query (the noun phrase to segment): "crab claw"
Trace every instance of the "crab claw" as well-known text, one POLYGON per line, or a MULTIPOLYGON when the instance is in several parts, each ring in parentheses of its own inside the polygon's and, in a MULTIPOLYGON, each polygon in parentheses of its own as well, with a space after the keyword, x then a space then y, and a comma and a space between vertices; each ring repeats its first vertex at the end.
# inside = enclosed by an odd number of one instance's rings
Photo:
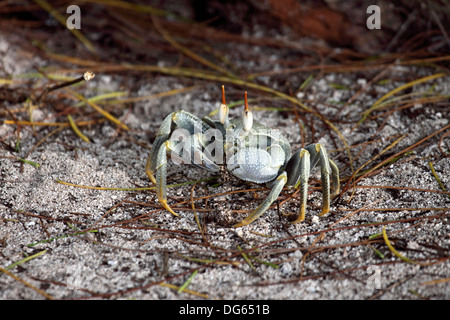
POLYGON ((245 108, 243 114, 243 126, 245 131, 250 131, 252 127, 253 123, 253 116, 251 111, 248 106, 247 93, 248 92, 245 92, 244 97, 244 102, 245 108))
POLYGON ((167 200, 165 199, 163 200, 159 200, 160 204, 168 211, 174 215, 178 217, 179 215, 173 211, 173 209, 167 204, 167 200))
POLYGON ((229 109, 226 103, 225 96, 225 92, 224 85, 222 85, 222 102, 219 108, 219 119, 220 123, 224 124, 229 121, 228 118, 229 109))

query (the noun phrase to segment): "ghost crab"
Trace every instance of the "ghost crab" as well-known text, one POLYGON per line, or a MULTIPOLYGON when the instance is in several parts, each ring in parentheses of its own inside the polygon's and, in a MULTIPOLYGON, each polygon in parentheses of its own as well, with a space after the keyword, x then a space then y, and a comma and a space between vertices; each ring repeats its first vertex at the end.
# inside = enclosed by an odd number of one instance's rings
POLYGON ((308 180, 311 169, 318 165, 321 169, 321 182, 323 201, 321 216, 329 212, 330 208, 330 198, 336 196, 339 192, 339 170, 335 163, 329 158, 324 147, 318 143, 311 144, 297 151, 291 155, 291 146, 285 137, 281 135, 279 131, 267 128, 261 124, 254 122, 252 113, 248 106, 247 91, 244 96, 245 106, 241 119, 230 120, 228 116, 229 110, 225 100, 224 86, 222 86, 222 102, 219 107, 219 120, 213 120, 207 117, 201 119, 183 110, 174 112, 168 115, 163 121, 155 139, 146 166, 146 172, 151 181, 156 185, 158 199, 162 206, 174 215, 178 216, 167 203, 166 178, 167 172, 168 154, 172 155, 173 160, 185 159, 185 163, 189 163, 214 172, 219 172, 221 167, 225 167, 232 175, 243 180, 258 183, 266 183, 271 190, 269 194, 261 204, 251 212, 249 216, 233 226, 238 227, 248 225, 262 215, 278 197, 284 186, 300 188, 300 210, 293 223, 298 223, 305 219, 307 196, 308 180), (332 177, 330 194, 330 173, 332 177), (182 134, 174 134, 180 129, 182 134))

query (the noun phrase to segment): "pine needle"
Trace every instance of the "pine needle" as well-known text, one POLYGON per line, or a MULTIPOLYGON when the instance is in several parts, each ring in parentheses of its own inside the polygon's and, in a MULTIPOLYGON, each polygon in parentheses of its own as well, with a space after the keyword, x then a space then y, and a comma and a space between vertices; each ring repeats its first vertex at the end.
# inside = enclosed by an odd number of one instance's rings
POLYGON ((24 163, 34 166, 35 168, 39 168, 40 166, 41 165, 37 163, 23 158, 18 158, 18 160, 24 163))
POLYGON ((359 120, 358 125, 362 123, 368 117, 370 113, 380 107, 380 104, 385 100, 395 94, 401 91, 411 87, 415 85, 441 77, 446 76, 446 74, 444 73, 439 73, 429 76, 425 77, 412 81, 401 86, 389 92, 375 102, 369 109, 364 112, 363 117, 359 120))
MULTIPOLYGON (((430 160, 429 165, 430 167, 433 175, 438 183, 441 189, 445 192, 447 192, 445 187, 444 185, 438 176, 431 161, 430 160)), ((450 197, 449 194, 448 197, 450 197)))
POLYGON ((0 272, 2 272, 11 277, 17 281, 30 288, 39 294, 43 296, 47 299, 49 300, 53 300, 54 298, 50 295, 32 285, 26 281, 20 278, 9 271, 1 267, 0 268, 0 272))
MULTIPOLYGON (((208 295, 200 293, 199 292, 187 289, 184 289, 183 292, 186 293, 190 294, 206 299, 210 298, 209 297, 208 295)), ((177 286, 163 282, 159 284, 161 286, 176 290, 178 291, 180 288, 177 286)))
MULTIPOLYGON (((65 185, 81 188, 97 190, 119 191, 143 191, 152 190, 156 189, 156 187, 152 187, 130 188, 108 187, 97 187, 75 184, 63 181, 59 179, 56 179, 55 182, 65 185)), ((209 177, 211 178, 207 178, 195 181, 190 181, 182 183, 167 185, 168 188, 177 187, 191 184, 195 184, 200 182, 204 182, 216 179, 218 177, 209 177)))
POLYGON ((72 129, 80 138, 86 142, 90 143, 90 141, 88 137, 86 136, 81 132, 72 118, 71 115, 67 115, 68 119, 70 125, 72 129))
POLYGON ((85 232, 79 232, 71 234, 63 235, 58 237, 54 237, 40 241, 33 243, 27 245, 27 247, 32 247, 38 244, 50 242, 56 240, 73 236, 82 235, 88 233, 94 233, 99 231, 97 230, 89 230, 85 232))
POLYGON ((240 250, 243 257, 245 260, 253 270, 256 270, 254 266, 247 255, 242 249, 240 246, 238 246, 239 252, 240 250))
POLYGON ((96 104, 75 91, 70 90, 71 93, 77 98, 83 101, 94 109, 110 121, 115 124, 126 130, 130 129, 118 119, 108 112, 96 104))
POLYGON ((21 260, 11 264, 4 269, 9 270, 28 261, 37 257, 47 252, 47 250, 44 250, 37 253, 27 257, 21 260))
POLYGON ((183 285, 178 289, 178 293, 180 293, 184 291, 191 282, 195 276, 198 272, 198 270, 195 270, 188 278, 184 284, 183 282, 183 285))
POLYGON ((384 240, 390 251, 396 256, 402 260, 408 263, 415 264, 420 264, 420 263, 413 261, 402 255, 393 247, 389 240, 387 236, 386 229, 384 226, 382 232, 384 240))
POLYGON ((158 18, 153 17, 153 23, 155 27, 158 31, 164 38, 168 42, 175 48, 187 56, 196 61, 208 67, 221 73, 234 78, 235 76, 231 73, 217 65, 217 64, 210 61, 202 57, 195 53, 191 50, 183 46, 176 41, 162 26, 158 18))

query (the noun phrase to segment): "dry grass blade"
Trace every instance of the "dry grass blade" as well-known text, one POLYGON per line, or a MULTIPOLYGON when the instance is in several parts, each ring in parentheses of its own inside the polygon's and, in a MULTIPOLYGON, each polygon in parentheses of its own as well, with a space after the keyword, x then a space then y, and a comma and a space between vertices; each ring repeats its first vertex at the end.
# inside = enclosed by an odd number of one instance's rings
POLYGON ((107 119, 113 123, 126 130, 130 129, 123 123, 115 117, 110 113, 103 109, 99 106, 93 102, 85 98, 85 97, 78 93, 71 90, 69 90, 70 93, 78 99, 81 100, 90 106, 95 110, 102 115, 107 119))
POLYGON ((256 270, 254 266, 250 260, 248 256, 244 250, 239 246, 238 245, 238 250, 241 252, 242 256, 247 263, 250 267, 251 269, 256 270))
MULTIPOLYGON (((49 13, 61 24, 65 27, 67 22, 66 20, 67 18, 63 16, 51 5, 45 0, 34 0, 35 2, 49 13)), ((78 29, 74 28, 72 29, 68 28, 71 33, 92 53, 97 54, 95 47, 78 29)))
MULTIPOLYGON (((129 10, 135 11, 144 14, 150 14, 163 17, 177 17, 176 15, 170 12, 152 7, 148 5, 139 4, 135 3, 131 3, 126 1, 112 0, 82 0, 82 2, 85 2, 103 4, 112 7, 129 10)), ((178 18, 185 20, 183 18, 179 17, 178 18)))
MULTIPOLYGON (((4 119, 3 124, 13 125, 30 126, 46 126, 50 127, 54 126, 59 127, 70 127, 70 123, 68 122, 39 122, 21 121, 5 120, 4 119)), ((98 124, 104 121, 105 120, 101 119, 99 120, 93 120, 81 121, 77 122, 77 127, 84 126, 88 126, 96 124, 98 124)))
POLYGON ((393 247, 389 240, 387 236, 386 229, 387 228, 383 227, 382 234, 383 234, 383 238, 390 251, 396 256, 402 260, 409 263, 414 264, 421 264, 421 263, 414 261, 413 261, 402 255, 393 247))
POLYGON ((448 75, 444 73, 439 73, 432 75, 428 76, 412 81, 401 86, 389 92, 375 102, 368 110, 364 112, 363 117, 359 120, 358 125, 359 125, 364 121, 366 120, 370 113, 378 108, 383 101, 397 93, 413 86, 418 84, 438 78, 443 77, 448 75))
POLYGON ((50 295, 38 288, 37 288, 26 281, 20 278, 14 274, 7 270, 1 267, 0 268, 0 272, 2 272, 11 277, 17 281, 30 288, 47 299, 49 300, 53 300, 54 298, 50 295))
POLYGON ((436 135, 450 128, 450 124, 449 124, 424 138, 410 146, 400 151, 386 159, 381 162, 370 169, 365 173, 355 180, 351 186, 349 184, 349 188, 354 185, 359 181, 370 174, 377 169, 383 166, 388 163, 393 159, 405 153, 414 149, 421 144, 430 139, 436 135))
POLYGON ((404 138, 405 138, 405 135, 403 135, 388 146, 375 156, 359 167, 356 171, 352 173, 352 175, 349 179, 347 184, 344 187, 342 192, 344 192, 350 188, 350 186, 351 186, 355 187, 356 183, 351 184, 352 181, 358 173, 359 172, 370 163, 392 148, 393 147, 404 138))
POLYGON ((199 86, 192 86, 180 89, 175 89, 150 95, 149 95, 134 97, 125 98, 114 100, 108 101, 112 104, 119 103, 135 103, 137 102, 150 100, 160 98, 166 97, 179 94, 188 92, 196 89, 199 86))
MULTIPOLYGON (((430 167, 433 175, 438 183, 441 189, 445 192, 446 192, 446 189, 444 185, 441 180, 437 174, 431 161, 430 160, 429 165, 430 167)), ((450 195, 449 196, 450 198, 450 195)))
POLYGON ((196 61, 212 69, 230 77, 235 78, 233 74, 214 63, 209 61, 206 59, 198 55, 191 50, 185 47, 180 44, 162 27, 161 23, 157 17, 153 16, 152 19, 154 25, 159 32, 164 38, 168 42, 175 48, 187 56, 196 61))
POLYGON ((89 138, 82 133, 79 129, 77 125, 72 118, 71 115, 68 115, 68 120, 70 125, 72 129, 77 135, 78 136, 83 140, 88 143, 90 143, 90 142, 89 138))
MULTIPOLYGON (((201 298, 208 299, 209 299, 209 296, 207 294, 199 293, 199 292, 184 288, 183 288, 182 292, 190 294, 201 298)), ((158 285, 165 287, 175 290, 179 292, 179 291, 181 288, 177 286, 163 282, 158 285)))
POLYGON ((437 284, 450 282, 450 278, 445 278, 444 279, 440 279, 424 282, 420 285, 433 285, 437 284))
MULTIPOLYGON (((120 99, 118 98, 126 96, 128 93, 127 91, 123 91, 121 92, 113 92, 102 94, 88 98, 89 101, 93 102, 97 102, 108 103, 113 105, 117 103, 127 103, 128 101, 120 99)), ((76 103, 76 107, 84 105, 84 104, 83 100, 77 104, 76 103)))
POLYGON ((41 255, 46 253, 47 251, 46 249, 35 254, 29 256, 21 260, 11 264, 6 267, 5 269, 9 270, 30 260, 36 258, 41 255))
POLYGON ((194 271, 188 278, 182 286, 177 290, 179 294, 180 293, 183 292, 191 282, 195 276, 198 272, 198 268, 197 270, 194 270, 194 271))

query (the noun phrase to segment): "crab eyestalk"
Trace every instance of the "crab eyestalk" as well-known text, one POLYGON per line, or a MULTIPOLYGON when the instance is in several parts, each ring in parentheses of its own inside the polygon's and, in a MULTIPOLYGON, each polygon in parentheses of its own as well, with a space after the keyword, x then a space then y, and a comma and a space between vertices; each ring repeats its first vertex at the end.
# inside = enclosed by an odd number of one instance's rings
POLYGON ((229 121, 228 117, 229 109, 226 103, 225 96, 225 92, 224 85, 222 85, 222 102, 219 108, 219 120, 221 124, 226 125, 229 121))
POLYGON ((246 132, 247 130, 247 132, 251 130, 253 123, 253 116, 251 111, 248 106, 247 93, 248 92, 245 92, 244 97, 244 104, 245 108, 243 114, 243 127, 246 132))

